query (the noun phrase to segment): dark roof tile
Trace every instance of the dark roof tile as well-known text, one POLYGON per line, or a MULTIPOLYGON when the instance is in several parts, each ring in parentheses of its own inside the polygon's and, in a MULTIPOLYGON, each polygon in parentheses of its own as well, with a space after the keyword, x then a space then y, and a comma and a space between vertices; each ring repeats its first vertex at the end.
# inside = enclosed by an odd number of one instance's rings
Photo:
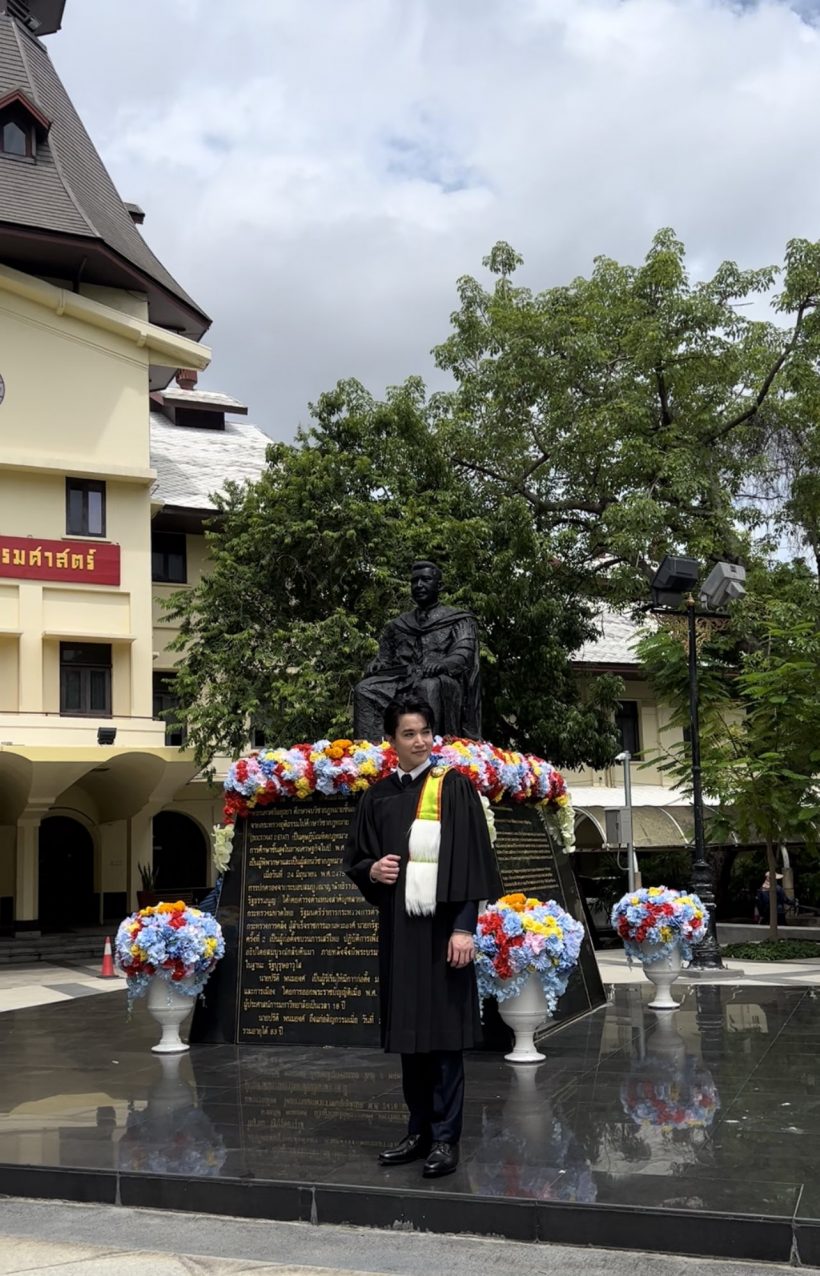
POLYGON ((202 315, 202 311, 150 250, 131 218, 51 62, 45 46, 6 14, 0 14, 0 97, 15 89, 21 89, 52 123, 47 139, 38 146, 36 164, 3 160, 0 178, 0 223, 99 240, 188 307, 202 315))

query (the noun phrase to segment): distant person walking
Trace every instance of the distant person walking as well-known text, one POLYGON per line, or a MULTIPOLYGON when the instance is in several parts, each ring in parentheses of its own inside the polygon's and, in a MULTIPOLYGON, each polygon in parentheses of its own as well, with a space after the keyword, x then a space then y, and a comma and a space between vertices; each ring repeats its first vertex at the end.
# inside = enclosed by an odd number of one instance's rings
MULTIPOLYGON (((755 910, 758 924, 768 924, 770 917, 770 875, 767 871, 756 895, 755 910)), ((784 889, 780 884, 782 877, 778 874, 776 878, 776 893, 777 925, 784 925, 786 921, 786 907, 796 907, 796 900, 786 896, 784 889)))

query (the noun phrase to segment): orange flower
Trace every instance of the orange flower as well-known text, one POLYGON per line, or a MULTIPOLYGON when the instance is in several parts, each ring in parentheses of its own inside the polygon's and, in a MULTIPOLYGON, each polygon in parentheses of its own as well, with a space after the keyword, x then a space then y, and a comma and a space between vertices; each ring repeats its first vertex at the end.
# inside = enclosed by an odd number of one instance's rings
POLYGON ((526 904, 526 898, 524 894, 520 893, 516 893, 504 896, 500 899, 499 903, 509 906, 517 912, 523 911, 526 904))
POLYGON ((339 760, 343 758, 344 754, 344 749, 335 744, 334 743, 327 751, 328 756, 332 759, 339 760))
POLYGON ((341 748, 343 750, 351 748, 353 743, 350 739, 342 738, 332 742, 333 747, 341 748))

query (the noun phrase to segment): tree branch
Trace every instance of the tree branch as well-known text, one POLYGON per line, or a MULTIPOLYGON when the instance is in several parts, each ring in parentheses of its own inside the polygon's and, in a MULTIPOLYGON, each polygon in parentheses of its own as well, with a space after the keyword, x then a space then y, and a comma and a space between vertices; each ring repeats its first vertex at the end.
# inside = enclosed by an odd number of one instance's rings
POLYGON ((667 427, 672 425, 673 421, 669 406, 668 393, 665 378, 661 369, 657 368, 655 373, 656 377, 656 381, 661 407, 661 420, 663 425, 667 427))
POLYGON ((512 480, 488 466, 464 458, 454 457, 452 463, 473 473, 478 474, 514 491, 521 496, 536 510, 541 513, 586 513, 600 517, 612 501, 586 502, 573 500, 546 502, 535 496, 525 485, 524 481, 542 463, 544 458, 528 469, 520 479, 512 480))
POLYGON ((807 310, 812 309, 816 303, 813 298, 806 298, 798 308, 793 333, 767 374, 751 406, 734 417, 708 438, 708 442, 715 443, 755 416, 767 397, 776 377, 785 364, 797 345, 807 310))

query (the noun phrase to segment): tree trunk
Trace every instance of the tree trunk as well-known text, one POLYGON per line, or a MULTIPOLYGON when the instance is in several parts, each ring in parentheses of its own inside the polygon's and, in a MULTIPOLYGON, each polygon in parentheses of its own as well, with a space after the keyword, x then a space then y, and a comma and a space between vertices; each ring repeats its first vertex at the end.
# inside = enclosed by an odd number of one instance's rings
POLYGON ((769 876, 769 931, 768 938, 774 941, 778 939, 777 916, 777 864, 774 846, 771 840, 766 840, 766 847, 767 865, 769 876))

